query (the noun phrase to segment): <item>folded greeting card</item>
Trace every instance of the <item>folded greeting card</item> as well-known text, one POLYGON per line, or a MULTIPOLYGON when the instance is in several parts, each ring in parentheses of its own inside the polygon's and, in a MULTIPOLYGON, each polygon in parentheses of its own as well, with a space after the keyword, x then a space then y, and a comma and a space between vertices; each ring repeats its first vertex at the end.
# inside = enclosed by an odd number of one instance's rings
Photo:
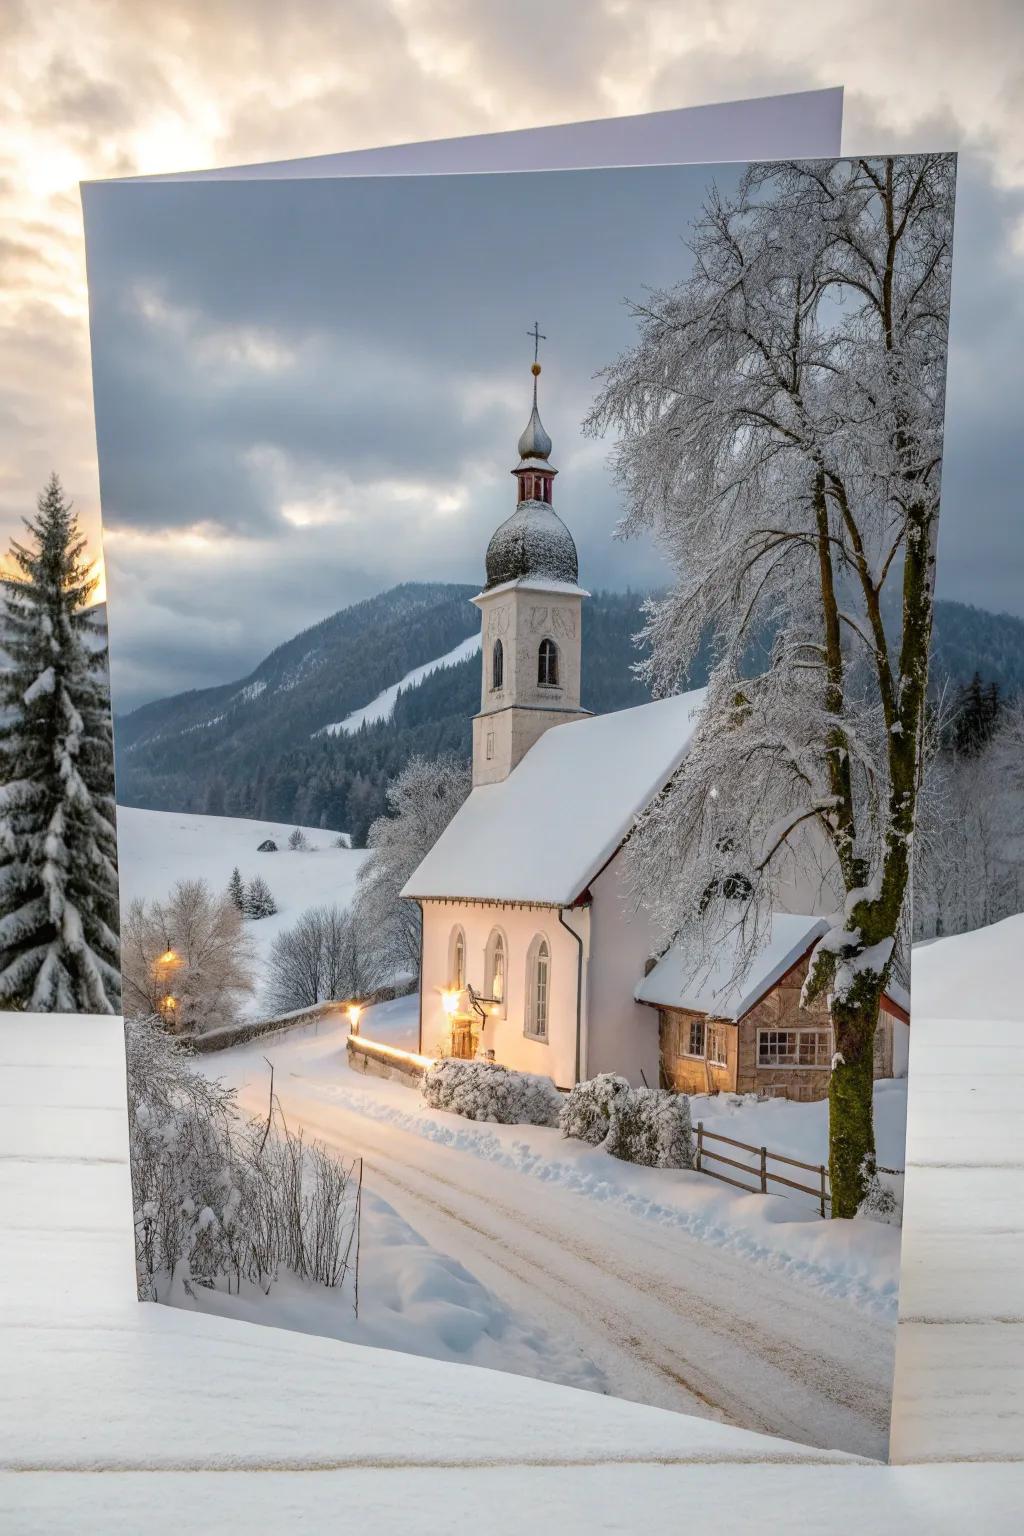
POLYGON ((911 862, 933 715, 930 686, 956 159, 949 155, 787 158, 783 147, 756 160, 446 174, 302 173, 90 185, 85 202, 111 642, 134 1219, 140 1293, 146 1301, 571 1384, 822 1447, 886 1456, 897 1304, 910 1031, 911 862))

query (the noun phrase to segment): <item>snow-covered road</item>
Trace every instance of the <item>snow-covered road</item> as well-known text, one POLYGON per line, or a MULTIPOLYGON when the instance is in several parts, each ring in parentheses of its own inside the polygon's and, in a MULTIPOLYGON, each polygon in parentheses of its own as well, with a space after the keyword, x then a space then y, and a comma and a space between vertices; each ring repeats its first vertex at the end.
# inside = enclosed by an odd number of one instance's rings
POLYGON ((886 1454, 894 1337, 893 1324, 685 1230, 632 1213, 619 1202, 588 1198, 569 1187, 422 1136, 380 1116, 380 1089, 416 1108, 420 1102, 410 1090, 350 1073, 336 1043, 292 1035, 206 1059, 203 1066, 237 1085, 242 1106, 255 1114, 265 1113, 268 1076, 264 1055, 275 1063, 275 1087, 288 1120, 345 1154, 364 1156, 366 1184, 389 1202, 428 1243, 457 1259, 521 1318, 531 1320, 595 1365, 611 1392, 625 1398, 715 1418, 778 1436, 880 1457, 886 1454), (337 1064, 325 1077, 325 1053, 337 1064))

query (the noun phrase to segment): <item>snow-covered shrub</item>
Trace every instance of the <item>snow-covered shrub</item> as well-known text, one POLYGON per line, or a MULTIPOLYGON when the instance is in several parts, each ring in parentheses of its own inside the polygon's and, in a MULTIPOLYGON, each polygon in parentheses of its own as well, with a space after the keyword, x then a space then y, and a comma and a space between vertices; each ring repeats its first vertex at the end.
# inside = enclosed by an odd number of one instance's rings
POLYGON ((902 1199, 892 1185, 884 1180, 877 1170, 865 1170, 865 1194, 856 1214, 857 1219, 867 1219, 895 1226, 902 1226, 902 1199))
POLYGON ((354 1166, 337 1160, 317 1143, 308 1144, 275 1114, 271 1123, 244 1120, 236 1108, 234 1092, 194 1070, 182 1042, 169 1036, 158 1019, 137 1017, 126 1022, 128 1101, 137 1270, 140 1296, 151 1301, 166 1298, 177 1280, 188 1290, 222 1284, 237 1291, 244 1279, 268 1292, 282 1267, 317 1284, 335 1288, 345 1279, 353 1249, 356 1224, 354 1166))
POLYGON ((562 1099, 550 1078, 514 1071, 500 1064, 484 1061, 445 1058, 435 1062, 425 1072, 422 1085, 423 1096, 430 1107, 450 1111, 470 1119, 506 1124, 531 1124, 551 1126, 557 1125, 562 1099))
POLYGON ((296 827, 290 835, 288 841, 288 846, 291 851, 307 851, 309 848, 309 843, 304 832, 301 828, 296 827))
POLYGON ((562 1103, 559 1124, 563 1136, 579 1139, 595 1146, 601 1145, 608 1136, 613 1108, 617 1100, 631 1091, 626 1078, 609 1073, 604 1073, 576 1085, 562 1103))
POLYGON ((689 1100, 686 1095, 647 1087, 640 1087, 616 1098, 613 1104, 609 1131, 603 1146, 610 1154, 622 1160, 650 1167, 671 1168, 688 1168, 692 1166, 692 1133, 689 1100))
POLYGON ((278 851, 278 846, 273 839, 268 838, 261 842, 258 846, 256 851, 265 852, 274 852, 278 851))
POLYGON ((692 1166, 692 1133, 689 1100, 685 1095, 644 1087, 633 1089, 625 1078, 612 1074, 601 1074, 593 1079, 578 1084, 564 1101, 559 1123, 563 1136, 579 1139, 605 1150, 616 1158, 645 1166, 669 1168, 687 1168, 692 1166))

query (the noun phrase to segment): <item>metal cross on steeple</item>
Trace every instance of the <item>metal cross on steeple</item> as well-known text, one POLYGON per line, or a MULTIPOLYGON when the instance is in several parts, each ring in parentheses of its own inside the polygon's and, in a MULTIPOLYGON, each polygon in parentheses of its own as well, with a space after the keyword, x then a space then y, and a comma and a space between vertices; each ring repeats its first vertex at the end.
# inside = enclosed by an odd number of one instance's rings
POLYGON ((544 334, 539 332, 539 323, 535 320, 534 329, 526 333, 534 339, 534 363, 538 363, 539 341, 547 338, 544 334))

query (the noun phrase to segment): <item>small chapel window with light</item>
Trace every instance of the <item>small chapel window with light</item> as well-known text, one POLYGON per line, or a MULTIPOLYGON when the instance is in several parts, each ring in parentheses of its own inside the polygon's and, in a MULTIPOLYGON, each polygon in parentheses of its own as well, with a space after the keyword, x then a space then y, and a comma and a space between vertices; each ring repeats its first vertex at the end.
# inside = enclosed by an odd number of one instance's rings
POLYGON ((504 935, 500 930, 494 929, 489 937, 485 957, 485 991, 491 1004, 491 1013, 504 1017, 505 1009, 506 981, 506 947, 504 935))
POLYGON ((497 691, 503 687, 503 648, 502 643, 499 639, 494 642, 492 653, 492 679, 491 684, 492 690, 497 691))
POLYGON ((466 978, 466 954, 464 933, 461 928, 456 928, 453 932, 451 941, 449 970, 450 988, 456 992, 460 992, 465 988, 466 978))
POLYGON ((554 687, 559 686, 558 665, 558 652, 557 647, 551 639, 545 638, 540 645, 538 656, 538 682, 539 686, 554 687))

